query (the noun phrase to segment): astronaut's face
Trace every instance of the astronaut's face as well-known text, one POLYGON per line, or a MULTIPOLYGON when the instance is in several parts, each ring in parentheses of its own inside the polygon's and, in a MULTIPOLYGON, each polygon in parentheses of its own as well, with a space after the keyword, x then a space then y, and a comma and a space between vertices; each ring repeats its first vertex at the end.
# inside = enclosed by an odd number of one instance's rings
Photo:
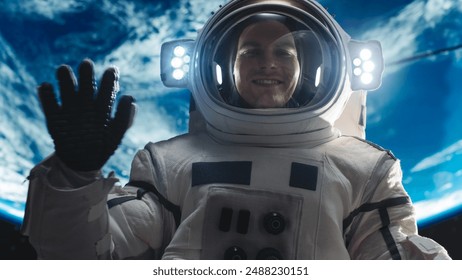
POLYGON ((236 59, 234 67, 234 76, 237 89, 241 97, 250 105, 255 108, 271 108, 284 107, 294 93, 300 74, 300 65, 297 58, 297 52, 293 36, 290 34, 290 30, 282 23, 275 21, 265 21, 253 24, 244 29, 244 30, 239 38, 236 59))

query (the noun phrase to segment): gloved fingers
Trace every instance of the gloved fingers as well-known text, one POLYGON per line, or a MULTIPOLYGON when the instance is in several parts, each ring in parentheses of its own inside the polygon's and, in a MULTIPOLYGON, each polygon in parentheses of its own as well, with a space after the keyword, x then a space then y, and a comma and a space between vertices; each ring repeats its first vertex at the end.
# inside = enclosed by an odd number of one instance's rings
POLYGON ((79 78, 78 87, 79 85, 78 94, 79 98, 85 103, 83 104, 89 104, 93 101, 96 90, 96 84, 94 72, 94 66, 93 62, 89 59, 84 59, 81 63, 79 67, 79 78))
POLYGON ((63 108, 69 107, 75 105, 76 87, 76 79, 74 74, 71 68, 67 65, 61 65, 57 70, 57 77, 59 84, 60 91, 61 101, 63 108))
POLYGON ((114 118, 111 123, 111 137, 117 146, 120 142, 127 129, 132 125, 133 121, 136 112, 136 108, 135 99, 131 96, 125 95, 120 98, 114 118))
POLYGON ((57 114, 59 110, 59 106, 52 85, 48 83, 43 83, 38 87, 38 91, 39 99, 42 105, 43 110, 46 118, 48 119, 49 117, 57 114))
POLYGON ((117 67, 113 66, 106 69, 103 75, 97 97, 96 98, 97 110, 101 113, 110 117, 112 106, 116 97, 116 95, 119 89, 118 78, 119 80, 119 71, 117 67))

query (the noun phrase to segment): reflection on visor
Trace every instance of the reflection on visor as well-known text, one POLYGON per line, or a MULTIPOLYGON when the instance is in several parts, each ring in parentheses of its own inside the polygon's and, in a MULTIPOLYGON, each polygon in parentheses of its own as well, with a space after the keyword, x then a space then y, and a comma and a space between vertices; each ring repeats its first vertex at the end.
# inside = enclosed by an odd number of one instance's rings
MULTIPOLYGON (((329 36, 325 36, 308 27, 286 17, 272 14, 269 18, 266 13, 265 18, 260 15, 251 17, 237 24, 222 34, 213 57, 214 67, 213 72, 215 77, 213 80, 216 87, 214 91, 218 93, 215 98, 233 106, 245 108, 294 108, 310 106, 315 106, 323 100, 329 88, 328 82, 337 74, 331 71, 336 71, 333 63, 337 61, 338 54, 331 50, 336 48, 326 47, 333 42, 329 36)), ((330 86, 336 86, 333 82, 330 86)))

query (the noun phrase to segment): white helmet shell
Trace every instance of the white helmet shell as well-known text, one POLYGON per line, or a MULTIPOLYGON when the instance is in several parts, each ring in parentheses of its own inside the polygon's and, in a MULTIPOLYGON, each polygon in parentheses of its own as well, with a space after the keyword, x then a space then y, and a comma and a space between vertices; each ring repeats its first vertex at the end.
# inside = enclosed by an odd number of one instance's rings
POLYGON ((198 35, 191 60, 189 83, 196 105, 205 120, 208 132, 219 141, 267 146, 286 146, 304 144, 318 144, 338 136, 338 131, 332 126, 340 115, 351 94, 348 76, 350 59, 348 49, 350 38, 322 6, 312 1, 293 0, 277 1, 238 0, 230 2, 213 15, 198 35), (291 34, 298 43, 298 59, 301 66, 300 84, 293 95, 302 98, 296 101, 297 106, 289 106, 273 108, 251 108, 237 105, 229 101, 235 89, 232 66, 234 62, 236 50, 235 30, 240 30, 256 17, 264 17, 270 15, 284 18, 291 22, 291 34), (308 55, 317 49, 316 65, 313 72, 313 56, 308 55), (222 60, 225 50, 228 56, 222 60), (312 69, 307 71, 308 64, 312 69), (234 48, 230 46, 234 41, 234 48))

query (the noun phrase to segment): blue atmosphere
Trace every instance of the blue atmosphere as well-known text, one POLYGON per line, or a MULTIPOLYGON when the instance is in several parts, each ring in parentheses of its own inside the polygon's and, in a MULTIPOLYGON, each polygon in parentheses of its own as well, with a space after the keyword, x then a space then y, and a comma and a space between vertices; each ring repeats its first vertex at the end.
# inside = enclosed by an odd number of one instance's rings
MULTIPOLYGON (((94 60, 98 77, 109 65, 117 65, 121 73, 121 94, 130 94, 136 98, 138 106, 137 118, 117 151, 104 168, 105 173, 113 170, 126 181, 134 153, 148 142, 166 139, 187 131, 189 103, 189 92, 164 88, 160 80, 160 65, 159 56, 161 43, 175 38, 193 38, 214 10, 227 1, 220 0, 170 1, 48 0, 26 0, 12 1, 0 0, 0 140, 0 218, 18 225, 22 222, 27 194, 27 177, 31 168, 53 152, 53 144, 48 134, 36 91, 37 85, 44 81, 55 82, 55 70, 62 62, 76 69, 80 61, 87 57, 94 60)), ((377 39, 382 43, 386 66, 381 89, 369 93, 366 138, 393 152, 401 161, 403 172, 403 183, 415 204, 419 225, 427 225, 459 213, 462 207, 462 50, 458 49, 420 58, 402 61, 428 52, 462 45, 462 0, 439 0, 377 1, 355 0, 345 1, 326 0, 320 1, 352 37, 359 40, 377 39)))

